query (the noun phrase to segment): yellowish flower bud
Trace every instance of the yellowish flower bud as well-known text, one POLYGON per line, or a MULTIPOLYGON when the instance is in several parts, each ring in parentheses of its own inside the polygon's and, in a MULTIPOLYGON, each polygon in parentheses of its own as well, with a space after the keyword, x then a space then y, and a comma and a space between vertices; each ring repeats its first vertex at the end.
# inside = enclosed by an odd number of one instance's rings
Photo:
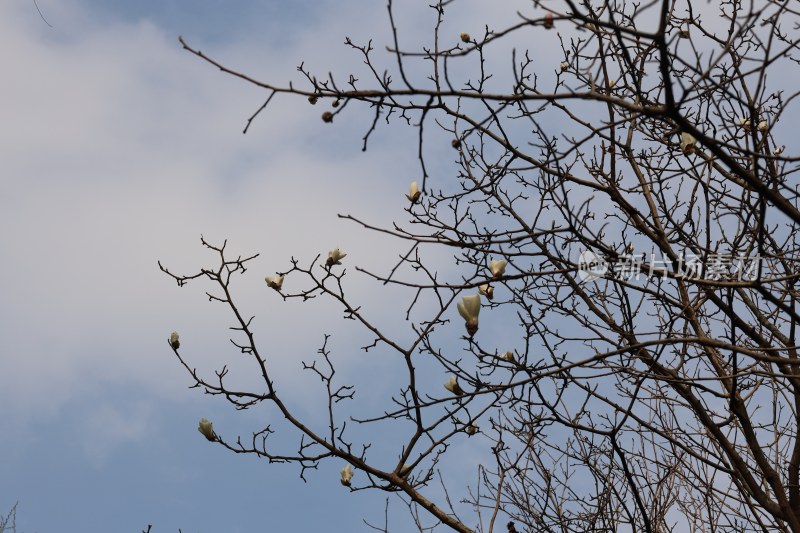
POLYGON ((177 350, 180 346, 179 334, 177 332, 173 331, 170 336, 169 341, 170 344, 173 349, 177 350))
POLYGON ((462 297, 462 301, 457 303, 457 308, 459 313, 465 321, 465 327, 471 338, 478 330, 478 318, 480 311, 481 302, 479 294, 476 294, 462 297))
POLYGON ((689 154, 694 153, 696 146, 696 138, 691 134, 686 132, 682 132, 680 136, 680 146, 684 154, 688 155, 689 154))
POLYGON ((213 429, 213 425, 210 421, 205 418, 201 418, 199 424, 198 431, 208 440, 213 442, 217 438, 215 433, 213 429))
POLYGON ((444 388, 456 396, 460 396, 464 394, 463 390, 458 383, 456 376, 452 375, 451 376, 448 381, 444 384, 444 388))
POLYGON ((469 43, 471 39, 471 37, 468 33, 464 32, 463 31, 460 35, 460 39, 465 43, 469 43))
POLYGON ((562 72, 566 71, 569 67, 569 63, 565 61, 560 63, 560 69, 562 72))
POLYGON ((350 464, 347 464, 341 471, 341 484, 348 487, 351 485, 351 481, 354 475, 350 464))
POLYGON ((341 260, 348 254, 342 252, 338 247, 329 252, 328 257, 326 262, 326 266, 330 268, 332 266, 341 264, 341 260))
POLYGON ((760 132, 767 132, 769 127, 768 122, 765 120, 761 120, 763 121, 760 121, 757 127, 760 132))
POLYGON ((494 278, 498 278, 503 276, 507 264, 506 260, 501 259, 499 260, 492 260, 490 263, 489 268, 494 278))
POLYGON ((468 436, 471 436, 477 433, 479 429, 478 426, 474 425, 474 423, 470 423, 469 425, 465 426, 464 431, 466 432, 468 436))
POLYGON ((329 111, 324 111, 321 117, 324 123, 330 123, 333 121, 333 117, 334 117, 333 113, 329 111))
POLYGON ((421 191, 419 190, 417 181, 412 181, 410 187, 409 194, 405 195, 412 204, 417 202, 421 195, 421 191))
POLYGON ((479 287, 479 293, 487 298, 487 299, 492 300, 493 298, 493 294, 494 290, 492 286, 488 284, 484 284, 479 287))
POLYGON ((284 280, 284 276, 280 275, 273 276, 268 276, 264 278, 268 286, 273 289, 280 292, 282 287, 282 284, 284 280))

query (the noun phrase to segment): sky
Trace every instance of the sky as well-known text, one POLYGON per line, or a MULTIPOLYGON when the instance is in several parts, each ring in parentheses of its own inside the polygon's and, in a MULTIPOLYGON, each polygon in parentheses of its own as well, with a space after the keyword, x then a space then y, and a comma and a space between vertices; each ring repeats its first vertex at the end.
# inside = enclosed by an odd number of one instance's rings
MULTIPOLYGON (((207 299, 203 282, 180 287, 158 270, 158 260, 175 272, 190 274, 214 265, 215 257, 201 246, 200 235, 217 246, 226 240, 231 255, 261 254, 233 287, 241 310, 254 316, 258 343, 268 352, 276 380, 295 411, 313 423, 321 422, 319 380, 302 371, 303 361, 312 361, 326 334, 343 380, 360 384, 355 414, 373 414, 401 385, 392 381, 398 360, 358 349, 372 340, 329 301, 285 302, 264 284, 264 276, 289 268, 292 256, 305 263, 337 246, 347 252, 348 292, 384 328, 406 343, 412 336, 402 319, 409 295, 372 284, 352 266, 385 273, 408 247, 336 217, 347 212, 380 227, 404 219, 409 181, 420 179, 415 131, 398 121, 380 126, 363 153, 360 140, 371 124, 370 110, 350 106, 329 125, 319 119, 327 104, 312 106, 302 98, 277 97, 243 136, 242 129, 267 96, 262 90, 224 74, 183 50, 177 36, 228 66, 263 80, 302 85, 299 64, 320 75, 355 73, 366 85, 369 75, 361 57, 343 44, 346 36, 361 44, 372 38, 378 64, 394 68, 385 48, 391 40, 385 2, 373 0, 318 0, 226 2, 219 0, 37 0, 39 11, 32 0, 4 0, 0 10, 0 262, 0 515, 17 503, 17 531, 139 532, 152 525, 151 532, 371 531, 363 522, 383 523, 386 493, 347 490, 339 484, 340 463, 327 462, 300 480, 298 468, 231 453, 206 441, 196 430, 201 416, 213 420, 216 431, 230 440, 277 421, 270 410, 233 411, 226 402, 190 388, 192 381, 166 344, 171 331, 181 332, 181 352, 207 377, 227 363, 237 383, 256 386, 252 370, 230 344, 230 314, 207 299)), ((456 43, 462 30, 478 36, 488 24, 497 29, 531 2, 511 1, 508 10, 487 10, 483 0, 462 0, 449 13, 442 31, 456 43)), ((479 437, 455 440, 442 466, 461 489, 475 479, 483 456, 479 437)), ((427 2, 403 3, 397 14, 402 44, 430 44, 435 17, 427 2)), ((432 136, 427 161, 433 181, 455 175, 450 139, 432 136)), ((540 34, 520 35, 542 65, 542 83, 561 61, 552 31, 549 46, 538 46, 540 34)), ((390 469, 397 456, 395 427, 373 436, 376 456, 390 469)), ((403 503, 390 497, 389 515, 393 533, 412 531, 403 503)), ((487 51, 489 63, 510 66, 509 48, 487 51)), ((442 347, 455 353, 463 347, 460 328, 442 347)), ((502 326, 481 316, 482 333, 499 333, 502 326)), ((447 375, 431 374, 423 385, 440 389, 447 375)), ((508 81, 500 68, 490 83, 508 81)), ((447 257, 434 256, 444 273, 447 257)), ((287 278, 287 291, 300 288, 287 278)))
MULTIPOLYGON (((200 245, 200 235, 217 245, 227 239, 232 255, 262 253, 236 287, 240 305, 257 316, 258 331, 275 355, 275 370, 294 408, 313 421, 320 418, 311 380, 301 370, 329 331, 344 375, 363 381, 374 372, 391 370, 393 362, 373 361, 367 371, 360 347, 366 337, 328 303, 284 304, 263 282, 264 275, 288 268, 291 256, 306 261, 338 245, 348 252, 348 262, 379 271, 406 249, 336 218, 347 212, 383 226, 402 216, 408 183, 418 175, 413 129, 385 125, 374 135, 368 152, 361 152, 361 137, 371 121, 368 112, 353 111, 327 126, 319 118, 323 108, 298 99, 278 98, 243 136, 245 121, 263 102, 264 92, 223 74, 182 50, 178 36, 227 64, 264 80, 303 82, 295 68, 302 62, 315 72, 365 72, 360 58, 342 44, 346 35, 363 42, 372 37, 380 54, 390 37, 385 4, 371 0, 277 2, 38 0, 38 7, 30 0, 0 2, 0 191, 0 293, 0 514, 17 504, 17 529, 22 532, 75 531, 85 532, 142 531, 151 523, 154 532, 364 531, 364 520, 382 522, 386 494, 348 491, 339 484, 339 464, 325 464, 301 481, 297 468, 234 455, 206 442, 196 430, 199 418, 208 417, 227 436, 263 425, 264 412, 234 413, 224 402, 188 388, 192 383, 167 346, 169 332, 179 330, 184 353, 204 372, 240 361, 228 342, 229 315, 206 300, 202 283, 179 288, 156 266, 159 260, 175 272, 191 273, 214 264, 214 257, 200 245)), ((392 291, 375 293, 363 278, 354 277, 351 293, 390 329, 394 317, 384 304, 392 291)), ((404 11, 398 19, 409 39, 430 39, 433 16, 428 8, 404 11)), ((453 15, 451 32, 480 32, 486 19, 475 1, 453 15)), ((455 457, 473 477, 477 465, 473 449, 455 447, 455 457)), ((402 533, 404 508, 394 499, 389 513, 402 533)), ((365 400, 387 397, 389 390, 366 386, 365 400)), ((245 370, 236 379, 253 380, 245 370)))

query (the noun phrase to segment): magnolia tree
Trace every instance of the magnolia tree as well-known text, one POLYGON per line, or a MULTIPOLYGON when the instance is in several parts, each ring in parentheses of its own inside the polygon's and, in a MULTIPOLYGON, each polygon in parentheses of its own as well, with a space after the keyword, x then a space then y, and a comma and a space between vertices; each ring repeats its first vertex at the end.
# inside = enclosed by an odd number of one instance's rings
POLYGON ((331 298, 375 340, 368 347, 400 362, 404 372, 385 377, 386 404, 372 406, 373 417, 351 417, 359 402, 358 391, 335 376, 336 356, 323 345, 319 363, 305 366, 320 378, 327 421, 307 420, 291 407, 275 379, 269 343, 256 342, 252 318, 235 303, 233 280, 255 257, 232 256, 221 243, 202 242, 218 258, 218 265, 186 276, 160 267, 180 285, 202 279, 213 284, 209 298, 227 305, 234 318, 234 343, 260 371, 261 386, 244 391, 226 385, 226 368, 211 377, 194 369, 175 332, 168 342, 199 388, 242 408, 276 411, 299 444, 288 450, 271 445, 276 427, 258 427, 247 438, 217 434, 212 421, 200 420, 201 435, 224 448, 311 468, 333 460, 346 487, 394 492, 411 506, 420 531, 437 527, 459 531, 800 531, 800 361, 797 349, 800 208, 794 178, 798 163, 782 136, 790 135, 798 54, 799 7, 793 1, 725 2, 533 1, 507 27, 487 27, 479 34, 453 32, 447 18, 459 9, 455 0, 443 0, 430 7, 431 45, 400 44, 396 7, 389 1, 390 42, 379 55, 370 43, 345 42, 373 73, 369 80, 335 73, 318 76, 300 66, 305 83, 281 85, 248 77, 181 41, 191 54, 266 91, 266 101, 246 125, 278 96, 293 96, 321 107, 321 128, 361 106, 375 117, 365 128, 363 148, 380 124, 395 122, 416 130, 419 167, 406 184, 406 218, 384 228, 346 215, 354 224, 407 244, 393 269, 377 273, 358 268, 359 259, 338 248, 318 257, 293 259, 286 270, 266 277, 266 285, 285 299, 331 298), (377 291, 390 285, 407 290, 403 340, 380 327, 346 292, 352 275, 373 279, 377 291), (464 439, 483 455, 472 485, 447 486, 448 454, 464 439), (396 426, 396 457, 370 453, 370 430, 377 440, 387 420, 396 426), (453 165, 429 174, 432 153, 440 159, 444 143, 453 165), (452 501, 469 502, 471 513, 457 512, 452 501))

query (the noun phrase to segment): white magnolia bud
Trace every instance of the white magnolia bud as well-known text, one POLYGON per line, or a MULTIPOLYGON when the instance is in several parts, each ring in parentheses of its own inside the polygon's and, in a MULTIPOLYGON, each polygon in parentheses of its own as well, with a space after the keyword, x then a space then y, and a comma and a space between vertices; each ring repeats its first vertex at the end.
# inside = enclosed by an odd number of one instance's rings
POLYGON ((682 132, 680 136, 680 146, 684 154, 689 154, 694 153, 696 146, 696 138, 691 134, 686 132, 682 132))
POLYGON ((283 280, 284 282, 284 275, 276 275, 274 276, 269 276, 265 277, 265 281, 269 287, 277 291, 281 291, 283 280))
POLYGON ((350 464, 347 464, 341 471, 341 481, 342 485, 350 487, 351 481, 354 475, 350 464))
POLYGON ((750 130, 751 126, 751 122, 750 118, 740 117, 738 121, 740 127, 744 128, 746 130, 750 130))
POLYGON ((777 155, 781 155, 785 149, 785 145, 782 145, 782 146, 775 148, 774 153, 777 157, 777 155))
POLYGON ((332 267, 333 265, 337 265, 341 264, 341 260, 348 254, 342 252, 338 247, 329 252, 326 264, 328 267, 332 267))
POLYGON ((170 344, 173 349, 177 350, 180 346, 179 334, 177 332, 173 331, 170 336, 169 341, 170 344))
POLYGON ((213 425, 210 421, 205 418, 201 418, 199 425, 198 430, 207 440, 212 441, 216 440, 216 435, 213 429, 213 425))
POLYGON ((419 191, 418 184, 417 180, 410 183, 409 195, 405 195, 411 203, 416 203, 421 195, 421 191, 419 191))
POLYGON ((501 360, 502 359, 509 362, 514 362, 514 356, 513 352, 509 351, 507 351, 501 356, 501 360))
POLYGON ((456 376, 452 375, 451 376, 448 381, 444 384, 444 388, 456 396, 460 396, 464 394, 463 390, 458 383, 456 376))
POLYGON ((476 294, 462 297, 462 301, 457 303, 457 308, 459 313, 465 321, 465 326, 469 335, 473 336, 478 329, 478 318, 480 310, 481 302, 479 294, 476 294))
POLYGON ((765 132, 767 131, 769 126, 767 121, 766 120, 762 120, 758 125, 757 127, 760 132, 765 132))
POLYGON ((460 35, 460 37, 461 41, 465 43, 469 43, 471 39, 471 37, 468 33, 464 32, 463 31, 460 35))
POLYGON ((493 299, 493 295, 494 289, 491 285, 487 284, 486 284, 479 286, 479 293, 487 298, 487 299, 491 300, 493 299))
POLYGON ((464 431, 468 434, 466 435, 471 436, 477 433, 479 429, 474 423, 470 423, 469 425, 465 426, 464 431))
POLYGON ((501 259, 499 260, 491 260, 489 267, 490 271, 495 278, 499 278, 499 277, 503 276, 507 264, 506 260, 501 259))
POLYGON ((569 67, 569 63, 565 61, 560 63, 560 69, 562 72, 566 71, 569 67))

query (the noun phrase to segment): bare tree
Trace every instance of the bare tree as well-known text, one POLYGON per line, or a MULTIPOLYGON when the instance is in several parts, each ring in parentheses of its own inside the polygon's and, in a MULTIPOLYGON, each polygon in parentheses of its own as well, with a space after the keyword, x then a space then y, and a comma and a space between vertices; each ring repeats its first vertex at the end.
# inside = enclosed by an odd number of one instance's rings
POLYGON ((403 385, 387 382, 397 393, 369 419, 359 419, 360 435, 388 420, 406 429, 400 456, 389 470, 369 454, 370 440, 353 440, 348 409, 358 392, 338 379, 326 339, 319 360, 305 369, 318 375, 327 396, 327 422, 319 428, 295 415, 272 379, 270 347, 255 343, 251 318, 235 304, 231 281, 254 257, 234 257, 221 245, 202 241, 218 257, 218 266, 190 275, 170 274, 180 285, 202 278, 212 283, 209 299, 226 304, 235 318, 234 344, 256 364, 264 381, 261 390, 241 391, 226 387, 226 367, 212 380, 194 369, 174 336, 174 353, 204 392, 222 396, 237 408, 277 408, 300 439, 295 451, 279 451, 268 445, 274 427, 257 428, 250 439, 227 440, 206 420, 200 429, 207 438, 228 449, 311 468, 330 458, 346 464, 341 481, 355 491, 367 488, 395 492, 409 504, 420 531, 439 525, 458 531, 800 531, 800 373, 796 336, 798 320, 798 226, 797 159, 785 152, 779 134, 800 118, 790 105, 798 94, 789 81, 798 65, 799 5, 788 0, 738 1, 533 1, 510 27, 488 28, 480 35, 443 33, 445 15, 459 6, 454 0, 442 0, 432 6, 433 47, 400 48, 393 1, 388 2, 392 41, 378 58, 372 44, 344 41, 367 65, 374 78, 317 76, 299 67, 307 84, 279 86, 234 71, 181 40, 185 49, 220 69, 266 90, 267 98, 246 126, 279 95, 295 95, 329 107, 321 116, 328 123, 357 105, 375 113, 362 147, 383 121, 399 121, 418 131, 419 180, 409 189, 407 219, 384 229, 348 215, 353 223, 407 243, 407 251, 389 273, 355 270, 377 282, 408 288, 406 327, 413 331, 414 342, 402 343, 377 327, 346 294, 347 261, 337 249, 325 257, 292 259, 291 267, 266 280, 284 299, 332 298, 375 338, 370 347, 404 361, 403 385), (447 487, 439 469, 453 442, 475 436, 487 454, 474 487, 447 487), (425 156, 446 141, 453 146, 453 176, 430 178, 425 156), (558 44, 547 63, 519 46, 533 39, 558 44), (474 507, 474 516, 458 516, 449 501, 454 490, 474 507), (434 364, 446 386, 426 387, 419 370, 434 364), (453 270, 426 259, 437 247, 452 250, 453 270), (503 337, 481 335, 487 320, 502 324, 503 337), (284 278, 300 278, 306 289, 290 293, 283 289, 284 278), (453 356, 452 330, 462 327, 461 352, 453 356), (453 323, 455 306, 465 324, 453 323))

